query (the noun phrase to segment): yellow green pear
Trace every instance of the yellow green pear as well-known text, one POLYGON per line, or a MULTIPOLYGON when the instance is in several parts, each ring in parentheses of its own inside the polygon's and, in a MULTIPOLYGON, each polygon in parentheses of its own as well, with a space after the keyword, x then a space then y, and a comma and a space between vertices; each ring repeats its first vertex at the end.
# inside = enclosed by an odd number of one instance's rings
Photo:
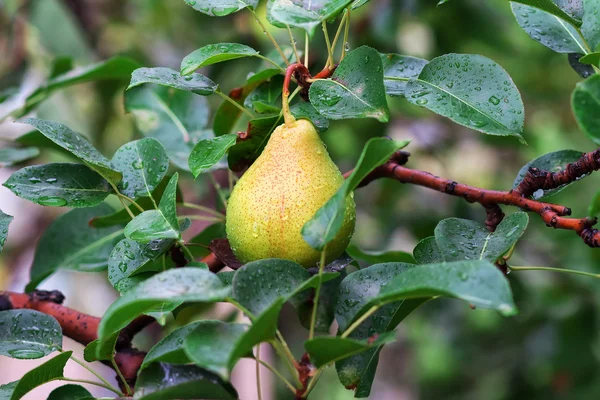
MULTIPOLYGON (((279 258, 294 261, 306 267, 314 267, 320 261, 320 252, 310 247, 304 240, 301 234, 302 227, 332 196, 344 182, 344 178, 330 157, 311 122, 306 120, 297 120, 288 125, 284 124, 278 127, 273 133, 262 153, 237 183, 233 190, 228 203, 226 221, 226 232, 232 249, 237 258, 244 263, 267 258, 279 258)), ((350 195, 346 202, 345 219, 342 227, 336 238, 327 245, 327 261, 331 261, 341 255, 346 248, 354 231, 355 221, 355 203, 350 195)))

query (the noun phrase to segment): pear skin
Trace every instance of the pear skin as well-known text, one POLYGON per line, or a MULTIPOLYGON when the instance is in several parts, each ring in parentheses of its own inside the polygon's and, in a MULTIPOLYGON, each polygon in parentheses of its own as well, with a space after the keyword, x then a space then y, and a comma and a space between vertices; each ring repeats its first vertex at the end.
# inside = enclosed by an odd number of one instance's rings
MULTIPOLYGON (((301 231, 304 225, 336 192, 343 183, 344 178, 330 157, 311 122, 306 120, 297 120, 288 127, 284 124, 278 127, 271 136, 263 152, 236 184, 228 202, 226 221, 226 232, 232 249, 237 258, 243 263, 269 258, 277 258, 291 260, 307 268, 316 266, 321 256, 320 252, 310 247, 302 238, 301 231)), ((341 229, 335 239, 327 245, 327 262, 331 261, 340 256, 346 248, 354 231, 355 223, 355 204, 352 196, 348 196, 346 201, 345 218, 341 229)))

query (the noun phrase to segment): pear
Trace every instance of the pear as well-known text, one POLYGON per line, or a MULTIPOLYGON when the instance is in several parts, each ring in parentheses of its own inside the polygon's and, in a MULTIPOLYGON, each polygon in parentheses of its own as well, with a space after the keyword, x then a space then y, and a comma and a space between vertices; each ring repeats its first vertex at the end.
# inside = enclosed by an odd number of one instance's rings
MULTIPOLYGON (((310 247, 304 240, 301 234, 302 227, 335 193, 344 182, 344 178, 330 157, 311 122, 306 120, 297 120, 288 125, 283 124, 274 131, 262 153, 241 178, 233 189, 228 203, 226 221, 226 232, 232 249, 237 258, 243 263, 269 258, 277 258, 291 260, 307 268, 316 266, 320 259, 320 252, 310 247)), ((346 199, 345 218, 340 232, 327 246, 326 261, 332 261, 341 255, 346 248, 354 231, 355 221, 355 204, 352 195, 346 199)))

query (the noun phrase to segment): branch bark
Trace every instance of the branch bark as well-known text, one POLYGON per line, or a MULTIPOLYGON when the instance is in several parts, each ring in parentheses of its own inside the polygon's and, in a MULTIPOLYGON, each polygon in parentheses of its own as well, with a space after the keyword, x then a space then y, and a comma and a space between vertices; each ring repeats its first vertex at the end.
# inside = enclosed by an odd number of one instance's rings
POLYGON ((600 247, 600 232, 592 227, 597 223, 597 218, 565 218, 571 214, 571 209, 565 206, 538 201, 530 198, 533 193, 540 189, 547 190, 559 187, 574 181, 600 168, 600 149, 590 153, 583 153, 579 161, 567 165, 561 172, 550 172, 531 168, 521 183, 514 190, 506 191, 488 190, 467 185, 433 175, 428 172, 407 168, 403 166, 408 160, 407 152, 399 152, 394 155, 391 160, 374 170, 360 185, 364 186, 376 179, 383 178, 390 178, 406 184, 411 184, 426 187, 450 195, 463 198, 470 203, 479 203, 485 208, 487 217, 486 224, 489 230, 493 231, 502 220, 504 214, 498 205, 504 205, 517 207, 525 211, 537 213, 548 226, 558 229, 571 230, 578 234, 589 247, 600 247))
MULTIPOLYGON (((0 292, 0 311, 15 309, 32 309, 54 317, 62 328, 63 335, 68 337, 82 344, 87 345, 98 338, 97 334, 100 318, 91 316, 62 305, 65 296, 59 291, 41 291, 37 290, 31 293, 17 293, 5 291, 0 292)), ((115 362, 129 385, 134 385, 137 377, 137 373, 141 365, 146 353, 132 348, 131 341, 134 335, 148 325, 148 317, 153 321, 151 317, 142 316, 135 320, 127 327, 122 330, 117 343, 117 351, 115 355, 115 362)), ((111 363, 104 363, 112 368, 111 363)))

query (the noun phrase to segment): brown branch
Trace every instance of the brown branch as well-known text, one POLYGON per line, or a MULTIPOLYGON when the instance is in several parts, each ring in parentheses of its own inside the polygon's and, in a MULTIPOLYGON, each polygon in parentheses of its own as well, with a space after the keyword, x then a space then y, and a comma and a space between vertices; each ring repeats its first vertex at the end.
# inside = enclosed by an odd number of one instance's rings
MULTIPOLYGON (((97 333, 101 318, 91 316, 62 305, 64 298, 63 294, 58 291, 41 291, 37 290, 31 293, 17 293, 5 291, 0 291, 0 311, 15 309, 28 309, 35 310, 54 317, 62 328, 62 334, 82 344, 87 345, 98 338, 97 333)), ((131 340, 134 335, 147 326, 149 317, 143 316, 133 321, 129 326, 123 329, 117 342, 117 351, 115 355, 115 362, 129 385, 134 385, 137 377, 137 373, 146 354, 147 353, 131 348, 131 340)), ((111 367, 110 363, 104 363, 111 367)))
POLYGON ((540 189, 545 190, 556 188, 579 179, 584 176, 600 168, 600 149, 590 153, 584 153, 578 161, 567 165, 561 172, 549 172, 531 168, 520 185, 512 191, 500 191, 483 189, 470 186, 436 176, 424 171, 410 169, 402 166, 408 158, 402 158, 402 152, 396 153, 391 160, 376 169, 361 182, 361 187, 378 178, 391 178, 403 183, 426 187, 450 195, 464 198, 468 202, 481 204, 486 210, 487 217, 486 224, 490 230, 494 230, 504 217, 499 205, 515 206, 525 211, 537 213, 548 226, 554 228, 574 231, 591 247, 600 247, 600 231, 592 228, 598 220, 587 218, 578 219, 564 217, 572 214, 570 208, 560 205, 542 202, 529 198, 531 194, 540 189))

